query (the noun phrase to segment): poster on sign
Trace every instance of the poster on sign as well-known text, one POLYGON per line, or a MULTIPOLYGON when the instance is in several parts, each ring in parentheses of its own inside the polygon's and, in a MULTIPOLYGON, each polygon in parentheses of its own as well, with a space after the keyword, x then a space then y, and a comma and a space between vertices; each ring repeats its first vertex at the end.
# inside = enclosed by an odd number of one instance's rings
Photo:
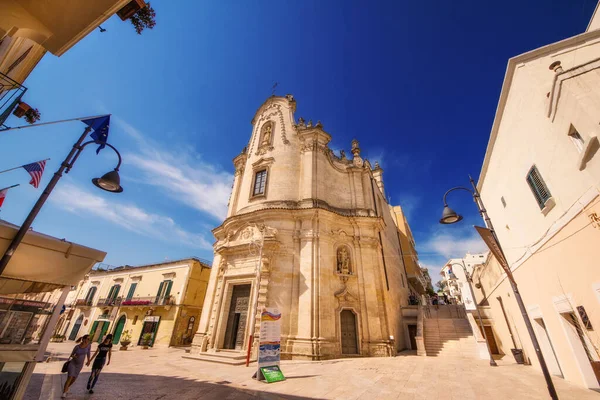
POLYGON ((280 363, 280 350, 281 328, 280 322, 281 314, 278 309, 272 308, 267 308, 262 311, 261 316, 259 345, 258 356, 258 369, 257 374, 258 380, 265 380, 269 383, 280 381, 285 379, 279 368, 269 368, 272 367, 279 367, 280 363), (271 374, 267 380, 263 371, 270 371, 277 370, 277 374, 271 374))

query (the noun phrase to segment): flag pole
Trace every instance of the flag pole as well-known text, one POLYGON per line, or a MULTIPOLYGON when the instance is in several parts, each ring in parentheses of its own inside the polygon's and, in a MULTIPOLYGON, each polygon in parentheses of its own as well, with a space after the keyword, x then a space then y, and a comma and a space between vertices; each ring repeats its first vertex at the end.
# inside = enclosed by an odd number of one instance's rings
POLYGON ((55 172, 52 178, 38 199, 34 206, 14 237, 0 260, 0 276, 5 269, 20 244, 43 206, 63 174, 66 168, 70 168, 72 165, 73 158, 77 156, 79 152, 84 149, 80 146, 92 129, 89 125, 85 129, 65 159, 60 165, 59 169, 55 172))
MULTIPOLYGON (((0 132, 3 132, 11 130, 24 129, 28 128, 41 126, 61 123, 75 121, 79 121, 89 119, 96 118, 104 116, 105 115, 97 115, 99 116, 82 117, 62 120, 47 122, 37 124, 33 124, 21 126, 10 128, 11 127, 0 129, 0 132)), ((110 114, 104 114, 107 115, 112 115, 110 114)))
POLYGON ((0 189, 0 191, 1 191, 17 187, 18 186, 20 186, 20 184, 16 184, 14 185, 0 189))
MULTIPOLYGON (((0 171, 0 174, 11 171, 19 169, 23 167, 25 165, 21 165, 23 166, 20 166, 12 168, 6 170, 0 171)), ((48 161, 51 159, 49 158, 48 158, 44 160, 40 160, 39 162, 48 161)))

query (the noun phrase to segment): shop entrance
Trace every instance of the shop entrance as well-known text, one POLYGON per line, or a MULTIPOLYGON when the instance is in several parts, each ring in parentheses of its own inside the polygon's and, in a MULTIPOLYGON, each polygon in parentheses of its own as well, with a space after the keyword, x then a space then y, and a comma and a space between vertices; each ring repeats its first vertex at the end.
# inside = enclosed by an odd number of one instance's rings
POLYGON ((227 326, 225 334, 223 349, 236 349, 241 350, 244 344, 246 324, 250 298, 250 291, 251 287, 250 283, 245 285, 238 285, 234 286, 231 297, 230 307, 227 319, 227 326))
POLYGON ((158 329, 160 321, 160 316, 145 316, 143 325, 137 345, 142 345, 143 338, 145 334, 151 334, 151 339, 148 344, 148 346, 152 347, 155 341, 156 336, 158 329))

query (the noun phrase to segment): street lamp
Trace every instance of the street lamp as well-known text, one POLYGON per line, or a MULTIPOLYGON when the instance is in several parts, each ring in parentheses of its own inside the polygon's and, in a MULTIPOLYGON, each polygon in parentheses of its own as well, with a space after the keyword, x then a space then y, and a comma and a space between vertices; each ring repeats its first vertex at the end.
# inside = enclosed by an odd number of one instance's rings
POLYGON ((483 336, 485 340, 489 355, 490 359, 490 366, 497 366, 497 364, 493 358, 488 340, 487 335, 484 328, 483 320, 481 315, 480 310, 476 303, 475 298, 474 292, 472 286, 472 275, 469 274, 467 270, 463 260, 461 264, 455 263, 449 265, 457 265, 461 266, 464 272, 469 288, 470 294, 472 298, 475 303, 475 307, 478 315, 479 322, 483 336))
POLYGON ((114 170, 105 174, 100 178, 94 178, 92 181, 94 185, 106 191, 120 193, 123 189, 120 184, 119 169, 122 161, 121 156, 115 147, 105 142, 94 141, 83 142, 92 128, 88 126, 84 131, 77 142, 73 146, 69 154, 61 164, 59 169, 55 172, 52 178, 42 193, 0 260, 0 275, 3 272, 44 204, 54 188, 62 176, 63 172, 68 173, 71 169, 81 153, 91 143, 102 144, 109 147, 117 154, 118 162, 114 170))
POLYGON ((456 190, 461 190, 469 192, 472 196, 480 215, 484 220, 486 225, 492 236, 494 244, 503 260, 498 260, 507 276, 527 329, 543 373, 547 386, 549 394, 552 399, 558 400, 558 396, 554 386, 547 366, 538 341, 517 285, 511 270, 507 263, 507 259, 482 201, 481 196, 472 177, 468 176, 473 190, 465 187, 453 187, 446 192, 443 197, 444 207, 440 224, 452 224, 461 221, 463 217, 449 207, 446 199, 449 193, 456 190))

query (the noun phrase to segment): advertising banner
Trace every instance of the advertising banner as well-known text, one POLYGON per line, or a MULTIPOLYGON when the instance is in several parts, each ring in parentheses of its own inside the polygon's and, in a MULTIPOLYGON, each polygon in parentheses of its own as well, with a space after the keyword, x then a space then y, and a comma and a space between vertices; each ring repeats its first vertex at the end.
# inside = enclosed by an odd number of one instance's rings
POLYGON ((272 308, 267 308, 262 311, 261 316, 259 345, 258 356, 258 371, 257 375, 259 380, 266 380, 264 371, 271 371, 268 381, 268 383, 280 381, 285 379, 279 368, 280 362, 281 319, 281 314, 278 309, 272 308))

